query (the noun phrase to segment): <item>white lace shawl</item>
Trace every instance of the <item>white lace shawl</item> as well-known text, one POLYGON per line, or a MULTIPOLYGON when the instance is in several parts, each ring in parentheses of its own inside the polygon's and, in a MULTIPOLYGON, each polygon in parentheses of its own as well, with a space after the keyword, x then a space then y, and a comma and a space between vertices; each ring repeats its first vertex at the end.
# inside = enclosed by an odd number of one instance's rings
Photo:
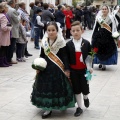
POLYGON ((49 38, 47 36, 42 39, 42 46, 44 50, 49 48, 51 52, 54 52, 52 53, 57 54, 60 48, 62 48, 66 46, 66 43, 64 39, 61 39, 63 38, 59 35, 58 35, 56 40, 55 41, 52 45, 53 46, 50 46, 48 40, 49 38))

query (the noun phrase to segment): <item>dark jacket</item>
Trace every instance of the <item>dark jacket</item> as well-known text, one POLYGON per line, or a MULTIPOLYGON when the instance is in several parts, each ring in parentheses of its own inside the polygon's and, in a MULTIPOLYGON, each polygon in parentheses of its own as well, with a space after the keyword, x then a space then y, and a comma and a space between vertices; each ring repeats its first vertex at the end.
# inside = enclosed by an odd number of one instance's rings
POLYGON ((83 14, 82 10, 80 10, 76 8, 75 13, 74 11, 75 15, 75 21, 80 21, 81 23, 81 17, 83 14))
MULTIPOLYGON (((68 41, 70 42, 67 42, 66 46, 68 58, 69 59, 69 63, 74 65, 75 63, 76 65, 76 59, 75 52, 75 48, 74 44, 72 40, 68 41)), ((82 52, 84 64, 85 62, 86 57, 90 54, 91 50, 91 46, 89 42, 90 41, 88 41, 84 39, 83 38, 81 45, 81 52, 82 52)))
POLYGON ((41 17, 42 17, 42 22, 44 23, 52 21, 54 21, 54 17, 50 11, 48 10, 43 10, 41 17))
POLYGON ((54 14, 55 16, 55 21, 60 23, 64 23, 64 20, 65 16, 61 10, 59 10, 54 14))
POLYGON ((89 19, 90 21, 91 15, 90 17, 91 13, 90 12, 87 8, 83 10, 84 18, 85 19, 88 21, 89 19))

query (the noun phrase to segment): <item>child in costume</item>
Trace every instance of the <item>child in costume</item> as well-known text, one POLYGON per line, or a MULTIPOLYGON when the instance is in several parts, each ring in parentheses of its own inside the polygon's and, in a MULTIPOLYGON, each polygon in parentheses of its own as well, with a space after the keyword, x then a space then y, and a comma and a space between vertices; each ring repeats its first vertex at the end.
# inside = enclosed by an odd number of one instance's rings
POLYGON ((68 78, 69 76, 69 66, 66 51, 66 43, 62 36, 62 31, 55 22, 49 22, 47 25, 47 30, 42 40, 42 44, 40 57, 44 58, 46 60, 47 64, 46 69, 45 67, 44 71, 38 71, 37 74, 35 82, 33 86, 33 91, 31 96, 31 100, 33 104, 39 108, 41 108, 46 111, 42 114, 42 118, 44 119, 50 116, 52 112, 53 109, 60 110, 65 110, 68 108, 74 107, 75 106, 74 95, 72 90, 72 86, 71 86, 68 78))
MULTIPOLYGON (((86 40, 81 37, 82 31, 83 33, 82 28, 79 21, 76 21, 71 24, 71 33, 73 37, 73 39, 69 41, 66 45, 67 53, 69 59, 70 69, 70 78, 73 88, 74 93, 75 95, 76 101, 78 106, 75 113, 74 114, 75 117, 80 116, 83 111, 82 108, 82 99, 81 92, 83 95, 84 99, 84 103, 85 107, 89 107, 89 100, 88 96, 89 92, 89 85, 87 81, 85 76, 86 74, 87 67, 86 63, 86 59, 87 59, 89 55, 90 59, 90 60, 92 59, 90 55, 91 49, 90 43, 86 40)), ((90 73, 92 73, 92 63, 91 66, 87 69, 89 69, 90 73)))

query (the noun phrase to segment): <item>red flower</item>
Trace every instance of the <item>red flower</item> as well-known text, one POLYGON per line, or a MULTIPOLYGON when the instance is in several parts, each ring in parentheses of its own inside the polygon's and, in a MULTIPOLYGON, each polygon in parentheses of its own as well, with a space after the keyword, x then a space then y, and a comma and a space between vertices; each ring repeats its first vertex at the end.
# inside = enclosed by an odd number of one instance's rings
POLYGON ((95 47, 93 50, 93 52, 97 53, 98 52, 98 48, 95 47))
POLYGON ((93 60, 96 53, 97 55, 98 49, 98 48, 95 47, 92 49, 91 50, 90 54, 92 58, 93 60))

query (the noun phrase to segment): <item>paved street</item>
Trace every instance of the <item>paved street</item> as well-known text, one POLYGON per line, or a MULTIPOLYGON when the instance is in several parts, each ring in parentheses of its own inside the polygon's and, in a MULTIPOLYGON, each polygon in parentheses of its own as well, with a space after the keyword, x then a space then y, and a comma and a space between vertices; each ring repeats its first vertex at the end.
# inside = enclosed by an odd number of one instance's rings
MULTIPOLYGON (((29 41, 29 45, 28 46, 29 52, 33 54, 33 56, 29 58, 26 62, 22 63, 18 63, 17 65, 13 65, 12 67, 4 68, 0 68, 0 120, 42 120, 41 117, 41 109, 39 109, 32 105, 30 101, 30 96, 32 89, 32 85, 34 81, 35 72, 36 71, 31 68, 31 64, 34 58, 38 57, 39 53, 39 50, 35 50, 34 47, 33 42, 29 41)), ((119 78, 120 72, 120 57, 118 59, 118 65, 112 66, 107 67, 107 71, 103 71, 99 70, 97 65, 94 66, 93 80, 90 83, 90 92, 91 92, 89 96, 90 102, 90 106, 87 110, 83 104, 83 110, 84 110, 83 114, 79 117, 74 117, 75 108, 69 109, 65 111, 53 111, 52 116, 49 118, 52 120, 69 120, 67 119, 74 120, 120 120, 120 76, 119 78)), ((92 31, 86 31, 83 35, 84 37, 90 41, 92 31)), ((120 52, 119 51, 119 56, 120 56, 120 52)), ((14 55, 14 59, 15 61, 15 57, 14 55)))

